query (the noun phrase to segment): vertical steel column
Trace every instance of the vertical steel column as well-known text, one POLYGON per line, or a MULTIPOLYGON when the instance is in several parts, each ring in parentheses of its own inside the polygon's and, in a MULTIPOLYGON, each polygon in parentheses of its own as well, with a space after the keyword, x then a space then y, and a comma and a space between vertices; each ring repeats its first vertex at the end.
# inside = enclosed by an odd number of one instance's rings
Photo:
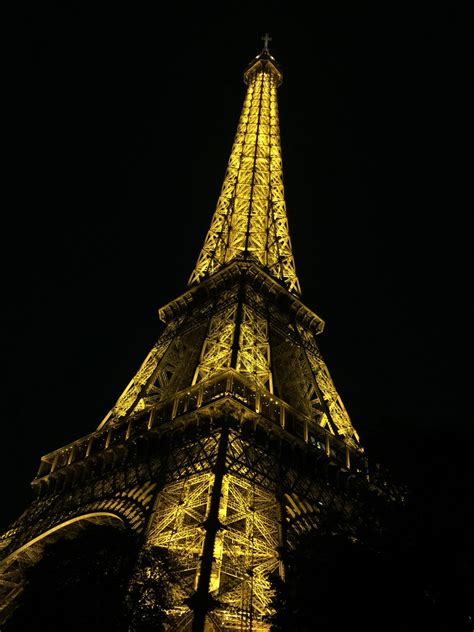
POLYGON ((228 422, 224 420, 221 433, 216 461, 214 468, 214 477, 209 512, 204 525, 206 532, 203 547, 198 585, 196 591, 189 601, 189 605, 194 612, 192 632, 204 632, 206 616, 216 605, 215 601, 209 591, 213 563, 216 534, 222 526, 219 520, 219 512, 223 480, 226 470, 226 456, 229 438, 229 431, 228 422))

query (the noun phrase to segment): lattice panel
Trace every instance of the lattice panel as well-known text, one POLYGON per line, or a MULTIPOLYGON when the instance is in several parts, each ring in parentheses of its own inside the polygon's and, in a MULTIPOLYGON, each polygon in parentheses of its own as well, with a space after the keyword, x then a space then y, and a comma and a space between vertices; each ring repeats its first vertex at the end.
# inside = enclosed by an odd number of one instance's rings
POLYGON ((169 324, 165 331, 149 353, 136 374, 130 382, 111 410, 106 416, 99 426, 99 429, 107 423, 113 423, 122 418, 136 405, 143 390, 156 370, 159 362, 175 336, 178 328, 184 317, 180 317, 169 324))
POLYGON ((263 617, 269 613, 269 603, 272 594, 268 575, 278 569, 279 563, 276 552, 280 543, 279 526, 279 507, 274 496, 261 488, 235 476, 227 475, 224 480, 220 519, 224 526, 215 550, 216 568, 214 588, 218 599, 224 606, 222 612, 216 611, 225 630, 253 629, 252 630, 268 629, 263 622, 263 617))
POLYGON ((208 332, 202 348, 199 365, 196 370, 193 382, 195 384, 205 379, 216 372, 229 368, 231 364, 232 348, 236 323, 237 303, 227 307, 211 318, 208 332))
POLYGON ((145 390, 143 401, 143 406, 147 408, 152 405, 171 396, 181 389, 190 385, 193 377, 194 367, 196 366, 205 333, 205 324, 184 335, 176 337, 163 358, 145 390))
MULTIPOLYGON (((275 333, 272 337, 273 343, 272 347, 273 357, 273 368, 277 389, 277 394, 285 401, 304 414, 308 416, 322 426, 327 425, 327 419, 323 417, 321 402, 315 385, 315 381, 305 356, 304 349, 289 339, 285 339, 275 333)), ((328 426, 329 431, 333 430, 328 426)))
POLYGON ((243 305, 242 312, 242 319, 240 330, 239 350, 236 369, 242 373, 253 377, 259 385, 273 393, 272 375, 270 365, 270 349, 268 337, 268 327, 267 320, 258 316, 253 310, 246 305, 243 305))
POLYGON ((202 551, 205 535, 204 523, 209 510, 210 496, 214 477, 212 473, 208 472, 203 474, 195 475, 181 481, 167 485, 158 495, 147 536, 147 544, 151 546, 159 546, 173 552, 181 570, 179 580, 173 587, 173 607, 170 614, 177 625, 177 629, 189 629, 185 622, 192 614, 184 601, 196 590, 199 577, 200 558, 202 551))
POLYGON ((177 449, 172 449, 168 457, 167 470, 167 482, 173 483, 193 475, 209 472, 215 463, 218 447, 219 435, 215 433, 184 444, 177 449))
MULTIPOLYGON (((279 564, 276 552, 279 542, 279 512, 275 497, 261 488, 235 476, 225 475, 222 485, 219 518, 223 528, 216 534, 210 587, 210 591, 224 607, 214 613, 225 630, 238 629, 246 621, 254 619, 257 625, 269 611, 271 593, 268 575, 277 569, 279 564)), ((184 602, 197 587, 200 569, 200 561, 205 535, 204 524, 208 514, 214 477, 212 473, 204 473, 166 486, 158 496, 147 538, 148 544, 165 548, 174 552, 181 566, 181 580, 175 590, 173 616, 178 619, 186 615, 188 609, 184 602)), ((253 627, 256 630, 268 628, 253 627)))
POLYGON ((268 489, 274 489, 275 483, 275 478, 278 466, 277 457, 267 450, 267 446, 260 446, 241 439, 240 435, 232 433, 230 436, 226 462, 229 472, 250 481, 254 485, 268 489))
POLYGON ((359 437, 353 426, 349 416, 331 378, 327 367, 321 357, 307 351, 308 358, 319 388, 323 395, 329 410, 330 420, 326 414, 324 414, 321 423, 322 427, 327 424, 329 427, 333 424, 337 429, 339 434, 343 435, 347 444, 357 448, 359 444, 359 437))

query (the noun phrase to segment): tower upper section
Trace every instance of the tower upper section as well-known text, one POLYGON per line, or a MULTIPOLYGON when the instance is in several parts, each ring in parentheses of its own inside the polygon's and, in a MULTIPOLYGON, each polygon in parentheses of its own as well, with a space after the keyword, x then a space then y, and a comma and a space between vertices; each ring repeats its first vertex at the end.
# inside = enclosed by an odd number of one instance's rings
POLYGON ((277 89, 282 81, 282 75, 275 60, 270 54, 266 43, 264 49, 250 64, 244 74, 244 80, 248 87, 219 199, 202 249, 188 284, 195 285, 235 259, 252 260, 259 264, 273 277, 281 281, 289 291, 300 295, 300 286, 296 274, 289 233, 284 191, 277 97, 277 89))

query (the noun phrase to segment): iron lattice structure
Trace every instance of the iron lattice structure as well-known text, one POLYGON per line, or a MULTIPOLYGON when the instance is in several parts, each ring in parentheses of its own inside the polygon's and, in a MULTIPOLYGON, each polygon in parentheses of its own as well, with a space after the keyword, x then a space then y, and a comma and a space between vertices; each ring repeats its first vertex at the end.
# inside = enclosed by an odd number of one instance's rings
POLYGON ((285 206, 276 93, 283 76, 266 46, 244 73, 247 91, 222 190, 207 236, 185 293, 158 311, 165 330, 126 389, 96 431, 43 457, 32 487, 36 498, 0 540, 2 557, 0 583, 4 619, 21 592, 21 569, 40 558, 44 544, 89 520, 123 525, 143 535, 143 545, 167 548, 179 560, 180 580, 176 586, 169 630, 269 630, 266 618, 270 611, 270 573, 284 573, 279 553, 284 546, 293 546, 300 534, 317 528, 327 511, 335 511, 351 529, 370 496, 386 493, 376 481, 369 478, 367 461, 357 435, 315 342, 325 323, 302 303, 293 259, 285 206))

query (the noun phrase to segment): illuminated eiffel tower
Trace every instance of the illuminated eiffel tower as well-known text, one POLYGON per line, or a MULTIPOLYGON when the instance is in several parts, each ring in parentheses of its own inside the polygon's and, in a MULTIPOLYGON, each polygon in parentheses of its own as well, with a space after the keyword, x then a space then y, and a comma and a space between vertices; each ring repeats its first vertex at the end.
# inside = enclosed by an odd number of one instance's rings
POLYGON ((284 194, 277 97, 283 74, 268 48, 269 37, 265 36, 263 49, 244 71, 246 94, 220 197, 201 251, 185 292, 159 310, 164 331, 117 402, 95 431, 41 458, 38 474, 32 483, 34 500, 0 540, 3 559, 0 580, 5 613, 21 592, 21 568, 40 559, 44 545, 85 521, 116 524, 141 533, 144 546, 164 547, 174 554, 180 565, 180 580, 175 588, 171 630, 269 630, 265 618, 270 611, 270 573, 285 573, 278 552, 294 544, 300 534, 317 528, 326 512, 335 510, 349 525, 357 510, 360 494, 375 484, 368 481, 367 463, 357 435, 319 351, 315 337, 323 331, 324 321, 302 303, 289 234, 284 194))

